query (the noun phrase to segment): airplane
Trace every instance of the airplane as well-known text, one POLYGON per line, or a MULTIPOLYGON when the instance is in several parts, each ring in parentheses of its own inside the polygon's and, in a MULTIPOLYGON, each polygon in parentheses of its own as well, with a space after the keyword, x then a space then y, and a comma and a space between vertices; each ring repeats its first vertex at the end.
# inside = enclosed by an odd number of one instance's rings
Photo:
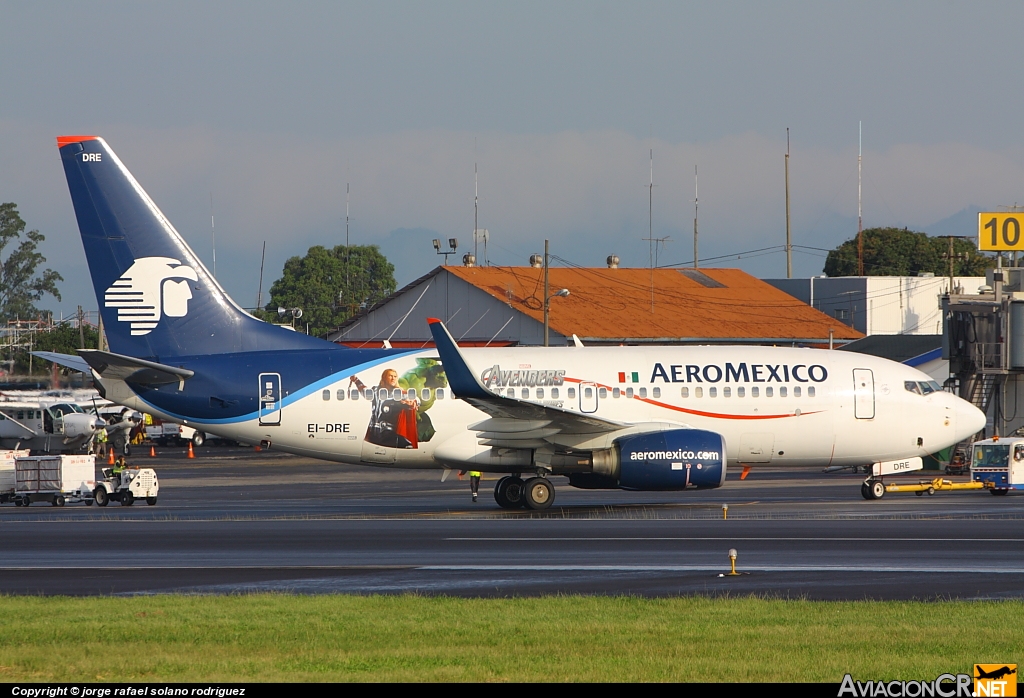
POLYGON ((95 415, 88 414, 78 405, 72 402, 48 403, 44 401, 26 400, 0 402, 0 450, 26 449, 41 454, 81 453, 87 450, 94 436, 107 427, 106 422, 95 415))
MULTIPOLYGON (((924 372, 872 356, 816 349, 738 346, 658 347, 459 348, 440 320, 429 319, 436 349, 352 349, 266 323, 248 314, 230 298, 104 140, 94 136, 66 136, 56 139, 111 350, 80 350, 80 357, 41 352, 36 355, 91 374, 102 395, 116 403, 227 438, 330 461, 386 467, 474 470, 500 474, 494 500, 503 508, 547 509, 554 499, 553 477, 565 477, 578 488, 640 490, 698 490, 722 486, 729 462, 743 465, 816 466, 898 463, 896 467, 921 468, 921 458, 965 439, 985 427, 985 415, 970 403, 943 391, 924 372)), ((861 490, 867 499, 879 481, 869 476, 861 490)))

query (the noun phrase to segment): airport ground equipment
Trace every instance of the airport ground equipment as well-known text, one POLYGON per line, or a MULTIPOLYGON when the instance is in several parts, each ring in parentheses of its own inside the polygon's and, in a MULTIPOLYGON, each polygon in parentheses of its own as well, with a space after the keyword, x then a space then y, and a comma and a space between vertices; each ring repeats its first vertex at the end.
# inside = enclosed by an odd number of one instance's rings
POLYGON ((929 480, 922 480, 914 484, 903 484, 889 483, 885 485, 885 492, 914 492, 918 497, 925 494, 932 495, 938 491, 978 490, 987 488, 986 483, 977 481, 955 482, 940 477, 929 480))
POLYGON ((16 489, 16 475, 15 471, 16 463, 16 458, 29 456, 29 450, 8 450, 6 451, 0 451, 0 503, 6 503, 14 500, 16 489))
POLYGON ((899 475, 923 469, 923 460, 920 456, 891 461, 877 462, 871 465, 871 475, 862 483, 861 494, 866 500, 881 499, 888 490, 883 478, 889 475, 899 475))
POLYGON ((144 499, 148 505, 156 505, 159 489, 158 477, 152 468, 128 468, 120 472, 116 472, 111 468, 105 468, 101 471, 104 478, 96 482, 92 495, 98 506, 105 506, 111 501, 117 501, 123 506, 132 506, 136 499, 144 499))
POLYGON ((27 506, 34 502, 45 501, 54 506, 64 506, 66 501, 81 502, 91 505, 93 500, 93 491, 96 486, 95 467, 95 455, 52 455, 19 457, 15 459, 15 469, 16 485, 13 499, 16 506, 27 506))
POLYGON ((974 444, 971 473, 972 481, 983 484, 994 495, 1005 495, 1011 490, 1024 490, 1024 438, 996 438, 979 441, 974 444))

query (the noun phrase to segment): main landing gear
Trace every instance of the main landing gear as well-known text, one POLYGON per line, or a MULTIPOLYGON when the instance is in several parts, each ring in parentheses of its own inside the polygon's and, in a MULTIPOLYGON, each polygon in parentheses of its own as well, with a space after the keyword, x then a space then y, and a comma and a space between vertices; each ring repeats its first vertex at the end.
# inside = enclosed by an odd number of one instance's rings
POLYGON ((504 476, 499 480, 495 487, 494 497, 499 506, 505 509, 516 509, 543 510, 549 508, 554 501, 555 493, 554 489, 550 482, 544 477, 533 477, 524 481, 519 475, 504 476))

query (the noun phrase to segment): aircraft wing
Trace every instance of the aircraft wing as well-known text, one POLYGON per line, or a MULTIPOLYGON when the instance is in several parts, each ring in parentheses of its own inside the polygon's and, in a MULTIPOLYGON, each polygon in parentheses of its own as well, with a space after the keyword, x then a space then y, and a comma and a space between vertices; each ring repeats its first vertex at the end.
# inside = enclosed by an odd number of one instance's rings
POLYGON ((428 321, 453 396, 462 399, 488 415, 490 419, 471 425, 469 429, 477 431, 484 445, 512 448, 532 448, 548 444, 544 439, 558 434, 600 434, 618 431, 630 425, 550 406, 498 395, 487 389, 470 369, 453 338, 440 320, 431 317, 428 321))
POLYGON ((32 351, 32 355, 68 368, 88 374, 90 373, 90 366, 81 356, 68 355, 55 352, 41 351, 32 351))
POLYGON ((194 371, 104 351, 84 349, 80 351, 85 362, 102 377, 145 385, 158 385, 183 382, 194 375, 194 371))

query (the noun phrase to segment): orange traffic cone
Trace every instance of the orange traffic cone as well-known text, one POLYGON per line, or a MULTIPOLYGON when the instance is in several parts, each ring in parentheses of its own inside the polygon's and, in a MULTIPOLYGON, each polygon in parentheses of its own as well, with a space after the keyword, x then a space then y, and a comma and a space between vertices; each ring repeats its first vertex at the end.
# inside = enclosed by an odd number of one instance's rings
POLYGON ((262 450, 261 446, 257 444, 254 448, 254 451, 257 452, 261 452, 262 450))
POLYGON ((150 453, 150 457, 156 457, 155 446, 153 446, 151 445, 150 453))
POLYGON ((191 441, 189 441, 188 444, 188 449, 187 458, 191 459, 195 458, 193 449, 193 445, 191 441))
POLYGON ((115 463, 113 449, 109 449, 108 452, 108 457, 107 464, 110 465, 114 465, 115 463))

